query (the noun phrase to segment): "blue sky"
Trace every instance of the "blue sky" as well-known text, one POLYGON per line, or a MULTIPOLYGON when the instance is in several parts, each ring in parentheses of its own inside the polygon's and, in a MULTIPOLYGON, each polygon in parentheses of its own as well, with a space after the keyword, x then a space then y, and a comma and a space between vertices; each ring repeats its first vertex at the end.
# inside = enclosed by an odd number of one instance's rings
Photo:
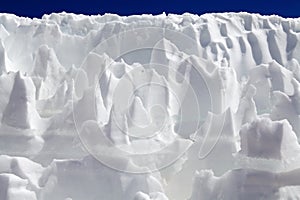
POLYGON ((115 13, 120 15, 143 14, 141 13, 154 14, 159 14, 163 12, 181 14, 185 12, 188 12, 196 14, 201 14, 210 12, 241 11, 264 14, 276 14, 285 17, 300 17, 300 0, 222 0, 104 0, 33 0, 7 0, 8 3, 1 2, 0 7, 0 12, 4 12, 13 13, 17 15, 31 17, 40 17, 44 14, 63 11, 86 14, 94 14, 115 13))

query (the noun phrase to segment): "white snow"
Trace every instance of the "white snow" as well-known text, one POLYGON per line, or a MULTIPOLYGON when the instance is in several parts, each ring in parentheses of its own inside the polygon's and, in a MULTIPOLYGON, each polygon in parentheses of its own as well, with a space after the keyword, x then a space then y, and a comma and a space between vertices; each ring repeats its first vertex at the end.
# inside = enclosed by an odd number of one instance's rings
POLYGON ((296 200, 300 198, 300 19, 287 19, 276 16, 262 16, 258 14, 238 13, 215 13, 198 16, 186 13, 182 15, 139 15, 124 17, 112 14, 89 16, 66 13, 54 13, 38 19, 24 18, 9 14, 0 14, 0 200, 90 200, 94 199, 113 200, 224 200, 283 199, 296 200))

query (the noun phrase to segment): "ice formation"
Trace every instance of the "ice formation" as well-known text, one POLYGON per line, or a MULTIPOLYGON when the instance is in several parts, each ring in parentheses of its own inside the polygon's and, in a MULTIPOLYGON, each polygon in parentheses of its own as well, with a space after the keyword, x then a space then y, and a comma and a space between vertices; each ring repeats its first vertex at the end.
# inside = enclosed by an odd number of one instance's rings
POLYGON ((206 14, 199 16, 190 14, 176 15, 147 15, 123 17, 112 14, 89 16, 61 13, 44 16, 40 19, 31 19, 0 13, 0 200, 90 200, 94 199, 113 200, 207 200, 300 199, 300 19, 285 19, 278 16, 262 16, 257 14, 239 13, 206 14))

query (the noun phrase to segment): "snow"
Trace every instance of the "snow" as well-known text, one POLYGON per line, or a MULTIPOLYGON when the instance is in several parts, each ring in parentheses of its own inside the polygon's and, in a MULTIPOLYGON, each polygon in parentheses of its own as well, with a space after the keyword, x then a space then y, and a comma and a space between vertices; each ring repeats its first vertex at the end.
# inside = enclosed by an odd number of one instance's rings
POLYGON ((24 18, 9 14, 0 14, 0 200, 83 200, 101 199, 108 200, 205 200, 300 199, 300 55, 300 19, 287 19, 276 16, 262 16, 258 14, 238 13, 212 13, 199 16, 187 13, 180 15, 139 15, 124 17, 112 14, 89 16, 64 13, 45 15, 40 19, 24 18))

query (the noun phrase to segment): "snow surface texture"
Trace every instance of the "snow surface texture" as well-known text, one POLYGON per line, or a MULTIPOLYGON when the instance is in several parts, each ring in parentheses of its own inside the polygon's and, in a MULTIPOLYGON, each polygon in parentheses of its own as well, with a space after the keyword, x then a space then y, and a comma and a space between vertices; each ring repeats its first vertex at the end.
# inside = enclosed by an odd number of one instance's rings
POLYGON ((123 17, 110 14, 102 16, 89 16, 62 13, 46 15, 41 19, 29 19, 7 14, 0 14, 0 200, 187 200, 252 200, 269 199, 296 200, 300 199, 300 25, 300 19, 286 19, 276 16, 264 16, 242 13, 207 14, 199 16, 189 14, 179 15, 147 15, 123 17))

